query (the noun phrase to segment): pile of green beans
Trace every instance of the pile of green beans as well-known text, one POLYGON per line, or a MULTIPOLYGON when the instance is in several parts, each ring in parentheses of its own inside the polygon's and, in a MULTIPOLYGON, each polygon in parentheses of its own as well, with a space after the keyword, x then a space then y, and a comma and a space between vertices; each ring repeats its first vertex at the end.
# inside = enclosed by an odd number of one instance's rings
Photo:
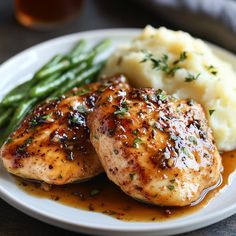
POLYGON ((32 108, 36 105, 48 98, 58 97, 77 86, 81 86, 93 80, 102 68, 105 62, 95 62, 95 58, 107 48, 110 44, 110 40, 106 39, 100 42, 87 52, 86 49, 86 44, 85 40, 81 40, 72 48, 70 52, 64 55, 58 54, 52 58, 36 72, 31 80, 19 85, 9 92, 5 96, 0 103, 0 128, 4 130, 1 136, 0 145, 19 124, 32 108))

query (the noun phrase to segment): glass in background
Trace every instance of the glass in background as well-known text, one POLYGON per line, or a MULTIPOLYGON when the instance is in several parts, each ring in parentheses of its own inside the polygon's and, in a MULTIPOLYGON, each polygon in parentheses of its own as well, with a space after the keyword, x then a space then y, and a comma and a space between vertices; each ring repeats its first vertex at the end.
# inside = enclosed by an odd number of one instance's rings
POLYGON ((28 27, 35 28, 50 28, 57 25, 74 17, 79 13, 82 6, 83 0, 15 0, 15 12, 17 20, 23 25, 28 27))

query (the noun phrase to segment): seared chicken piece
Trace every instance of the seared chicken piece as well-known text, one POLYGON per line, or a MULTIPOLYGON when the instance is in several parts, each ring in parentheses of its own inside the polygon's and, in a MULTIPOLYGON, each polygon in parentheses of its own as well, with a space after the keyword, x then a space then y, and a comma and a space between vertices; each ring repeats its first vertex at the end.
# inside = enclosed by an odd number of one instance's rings
POLYGON ((203 190, 217 183, 220 177, 221 167, 221 158, 214 144, 212 133, 208 126, 202 107, 191 100, 178 100, 166 95, 163 91, 156 91, 152 89, 136 89, 124 90, 113 87, 108 87, 103 93, 98 100, 93 111, 88 115, 88 125, 90 129, 90 139, 98 155, 108 177, 126 193, 132 197, 149 203, 166 206, 183 206, 188 205, 197 200, 200 196, 203 190))
POLYGON ((20 126, 10 137, 1 150, 1 154, 4 166, 11 173, 24 178, 43 181, 49 184, 53 184, 58 185, 70 183, 76 181, 82 181, 97 175, 103 171, 102 167, 95 151, 89 139, 89 130, 86 123, 87 115, 92 110, 100 92, 111 83, 122 86, 124 77, 118 77, 114 81, 103 84, 97 83, 73 90, 61 99, 50 101, 38 106, 31 114, 27 116, 20 126))
POLYGON ((89 137, 89 130, 86 124, 87 113, 91 111, 97 96, 93 92, 97 90, 100 85, 96 83, 81 89, 75 89, 72 94, 57 100, 50 101, 38 106, 22 123, 20 127, 13 133, 2 148, 1 154, 4 166, 11 173, 24 178, 43 181, 49 184, 64 184, 93 177, 97 175, 103 171, 95 151, 90 142, 89 137))

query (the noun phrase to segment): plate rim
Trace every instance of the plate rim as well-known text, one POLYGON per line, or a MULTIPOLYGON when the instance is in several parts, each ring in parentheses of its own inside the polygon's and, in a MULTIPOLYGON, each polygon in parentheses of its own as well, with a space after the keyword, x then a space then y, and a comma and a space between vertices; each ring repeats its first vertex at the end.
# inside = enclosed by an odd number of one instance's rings
MULTIPOLYGON (((226 218, 236 213, 236 203, 226 208, 220 210, 216 212, 212 212, 209 214, 200 218, 189 219, 185 219, 180 222, 172 222, 168 227, 159 225, 155 226, 147 224, 148 225, 139 227, 139 225, 131 221, 132 225, 122 226, 106 226, 97 224, 85 223, 87 222, 79 223, 81 222, 75 223, 68 221, 50 213, 46 213, 37 208, 30 206, 23 202, 17 199, 6 189, 0 186, 0 197, 5 201, 17 209, 28 215, 32 217, 51 224, 64 228, 77 231, 75 228, 78 228, 78 231, 83 232, 81 231, 87 232, 93 230, 99 230, 102 232, 137 232, 135 231, 144 232, 156 232, 166 230, 174 230, 182 228, 186 228, 187 229, 180 232, 185 232, 189 231, 188 227, 191 227, 191 230, 201 228, 205 226, 210 225, 226 218), (62 223, 64 225, 58 225, 58 223, 62 223)), ((103 29, 93 30, 78 32, 61 36, 47 40, 26 49, 22 51, 11 57, 4 62, 0 66, 0 71, 4 71, 19 59, 23 55, 32 51, 38 48, 45 47, 50 43, 57 41, 70 41, 74 37, 85 37, 86 39, 93 38, 102 34, 105 38, 107 34, 111 34, 115 37, 126 37, 128 36, 133 37, 143 30, 139 28, 110 28, 108 29, 103 29)), ((225 49, 203 40, 209 45, 217 50, 229 55, 234 58, 236 57, 233 53, 225 49)))

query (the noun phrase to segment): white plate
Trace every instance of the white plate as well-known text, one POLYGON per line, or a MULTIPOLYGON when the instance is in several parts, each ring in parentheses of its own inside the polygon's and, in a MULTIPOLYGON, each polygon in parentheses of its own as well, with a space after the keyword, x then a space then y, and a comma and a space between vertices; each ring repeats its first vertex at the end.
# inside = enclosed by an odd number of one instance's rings
MULTIPOLYGON (((197 229, 211 224, 230 216, 236 212, 236 188, 232 185, 236 186, 236 178, 231 178, 231 183, 221 194, 208 204, 208 206, 188 216, 176 219, 158 223, 159 222, 141 223, 120 221, 106 215, 77 209, 66 206, 51 200, 39 198, 29 195, 17 187, 13 178, 0 165, 0 197, 16 208, 33 217, 43 221, 60 227, 79 232, 104 235, 145 235, 166 235, 175 234, 197 229)), ((82 33, 78 33, 51 40, 31 48, 21 53, 4 63, 0 68, 0 99, 8 91, 19 83, 30 78, 37 69, 56 53, 61 52, 65 52, 77 41, 81 38, 85 39, 92 45, 104 38, 112 38, 114 47, 121 43, 127 42, 140 32, 138 29, 116 29, 114 30, 101 30, 82 33)), ((230 62, 236 69, 236 57, 223 49, 210 45, 215 52, 226 61, 230 62)))

